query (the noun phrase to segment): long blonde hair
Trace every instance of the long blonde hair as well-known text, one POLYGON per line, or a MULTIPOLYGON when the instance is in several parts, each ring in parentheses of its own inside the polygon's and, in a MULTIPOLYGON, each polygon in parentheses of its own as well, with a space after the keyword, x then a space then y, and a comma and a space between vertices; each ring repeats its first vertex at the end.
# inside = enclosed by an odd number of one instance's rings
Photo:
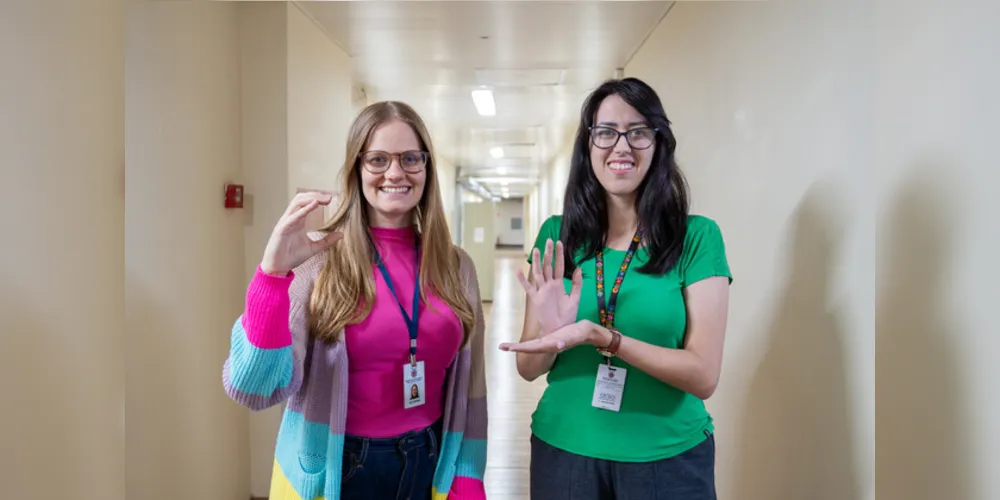
POLYGON ((358 114, 349 131, 341 181, 342 192, 339 206, 331 220, 321 231, 341 231, 345 236, 327 251, 326 264, 317 277, 309 305, 309 323, 311 334, 320 339, 336 342, 342 329, 347 325, 363 321, 370 312, 375 296, 373 269, 375 258, 368 217, 368 203, 361 190, 360 157, 375 130, 394 119, 408 124, 419 137, 421 145, 428 154, 424 192, 414 211, 414 224, 422 247, 419 268, 421 299, 426 301, 428 291, 443 300, 459 318, 463 327, 463 347, 474 325, 474 311, 465 294, 465 287, 460 276, 461 268, 458 251, 452 244, 441 201, 433 147, 426 127, 419 115, 407 104, 394 101, 385 101, 369 105, 358 114))

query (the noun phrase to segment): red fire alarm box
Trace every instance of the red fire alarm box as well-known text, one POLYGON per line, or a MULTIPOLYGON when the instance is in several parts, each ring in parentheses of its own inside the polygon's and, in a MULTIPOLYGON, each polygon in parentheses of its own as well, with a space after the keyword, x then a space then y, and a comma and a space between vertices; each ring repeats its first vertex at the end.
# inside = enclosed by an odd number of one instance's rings
POLYGON ((236 184, 227 184, 225 187, 225 208, 243 208, 244 186, 236 184))

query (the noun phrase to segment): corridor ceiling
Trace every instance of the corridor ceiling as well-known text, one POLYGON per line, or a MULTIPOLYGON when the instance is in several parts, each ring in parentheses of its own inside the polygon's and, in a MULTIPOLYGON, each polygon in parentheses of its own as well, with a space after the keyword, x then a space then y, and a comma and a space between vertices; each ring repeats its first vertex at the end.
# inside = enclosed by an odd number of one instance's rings
POLYGON ((307 1, 296 4, 353 58, 356 85, 372 100, 396 99, 412 104, 430 125, 438 155, 459 166, 459 177, 473 177, 495 194, 501 195, 501 177, 511 197, 524 195, 548 167, 553 157, 567 147, 575 128, 583 98, 591 88, 623 67, 668 11, 672 2, 644 1, 586 2, 560 1, 442 1, 353 2, 307 1), (492 89, 495 101, 495 116, 480 116, 471 96, 474 89, 492 89))

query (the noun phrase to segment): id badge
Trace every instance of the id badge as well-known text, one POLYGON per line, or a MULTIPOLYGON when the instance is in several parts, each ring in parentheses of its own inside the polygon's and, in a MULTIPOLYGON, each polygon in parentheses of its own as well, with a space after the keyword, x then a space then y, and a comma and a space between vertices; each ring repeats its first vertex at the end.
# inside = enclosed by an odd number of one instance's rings
POLYGON ((599 366, 592 402, 592 406, 599 408, 617 412, 620 411, 627 371, 625 368, 611 366, 602 362, 599 366))
POLYGON ((415 366, 408 362, 403 365, 403 396, 404 408, 408 409, 423 405, 425 402, 425 386, 424 365, 424 361, 418 361, 415 366))

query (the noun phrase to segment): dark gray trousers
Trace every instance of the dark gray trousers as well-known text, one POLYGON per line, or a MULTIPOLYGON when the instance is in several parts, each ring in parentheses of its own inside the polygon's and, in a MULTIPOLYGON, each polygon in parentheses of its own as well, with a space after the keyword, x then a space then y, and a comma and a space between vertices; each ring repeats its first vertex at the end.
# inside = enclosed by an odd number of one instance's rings
POLYGON ((690 450, 670 458, 648 463, 632 463, 608 461, 581 456, 554 447, 531 435, 530 498, 534 500, 717 500, 715 485, 715 447, 714 436, 706 432, 707 439, 690 450))

